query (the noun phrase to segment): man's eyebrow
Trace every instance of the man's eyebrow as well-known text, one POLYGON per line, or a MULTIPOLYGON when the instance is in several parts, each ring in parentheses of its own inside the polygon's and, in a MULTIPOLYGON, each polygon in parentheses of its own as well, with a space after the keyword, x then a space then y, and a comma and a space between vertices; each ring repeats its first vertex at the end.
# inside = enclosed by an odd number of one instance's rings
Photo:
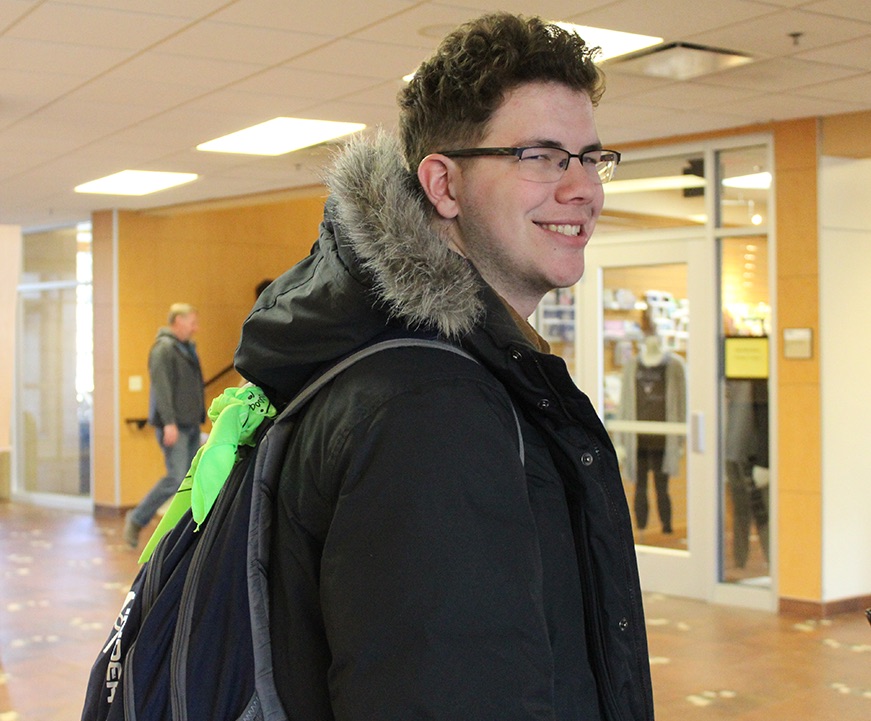
MULTIPOLYGON (((550 147, 562 149, 567 149, 563 143, 552 139, 540 138, 534 138, 525 141, 519 142, 516 147, 550 147)), ((604 148, 600 141, 581 148, 578 154, 594 150, 600 150, 604 148)))

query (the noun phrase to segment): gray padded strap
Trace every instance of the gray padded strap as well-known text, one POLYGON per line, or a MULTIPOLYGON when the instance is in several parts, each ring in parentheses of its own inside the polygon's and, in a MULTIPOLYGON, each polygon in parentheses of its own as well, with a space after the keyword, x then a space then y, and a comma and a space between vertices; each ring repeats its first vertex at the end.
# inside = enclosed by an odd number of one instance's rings
MULTIPOLYGON (((420 338, 405 338, 401 337, 383 341, 364 347, 348 356, 330 368, 311 382, 291 400, 281 415, 292 415, 309 401, 321 388, 358 361, 381 351, 395 348, 414 347, 431 347, 459 355, 478 363, 477 359, 458 346, 442 341, 420 338)), ((521 463, 525 465, 525 453, 522 433, 518 415, 512 401, 511 406, 517 433, 519 454, 521 463)))

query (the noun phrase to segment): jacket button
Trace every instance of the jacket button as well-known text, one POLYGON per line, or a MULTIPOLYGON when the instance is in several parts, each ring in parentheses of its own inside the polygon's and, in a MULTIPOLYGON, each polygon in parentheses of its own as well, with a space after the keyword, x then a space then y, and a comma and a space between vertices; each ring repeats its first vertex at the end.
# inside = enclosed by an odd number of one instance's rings
POLYGON ((544 398, 540 400, 539 400, 537 405, 539 409, 544 410, 550 407, 551 403, 550 399, 544 398))
POLYGON ((520 351, 515 349, 510 352, 510 356, 512 360, 517 361, 518 361, 522 360, 523 356, 521 352, 520 351))
POLYGON ((582 453, 581 460, 582 465, 587 466, 592 466, 594 459, 592 454, 588 452, 582 453))
POLYGON ((629 627, 629 621, 624 617, 618 622, 618 626, 620 631, 623 632, 627 631, 629 627))

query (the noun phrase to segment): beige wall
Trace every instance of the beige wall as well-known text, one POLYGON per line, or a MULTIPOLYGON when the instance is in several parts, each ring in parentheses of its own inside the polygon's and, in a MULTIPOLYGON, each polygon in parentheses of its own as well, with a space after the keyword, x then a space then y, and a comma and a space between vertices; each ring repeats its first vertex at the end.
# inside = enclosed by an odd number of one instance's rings
MULTIPOLYGON (((199 309, 200 330, 196 339, 204 375, 209 380, 232 362, 242 323, 253 305, 255 287, 263 278, 274 278, 307 254, 316 238, 323 207, 323 188, 315 188, 274 199, 248 200, 244 204, 227 202, 149 212, 111 211, 94 214, 95 360, 94 497, 96 505, 118 508, 133 506, 163 473, 163 462, 151 427, 139 428, 125 419, 146 418, 148 407, 147 355, 158 328, 164 325, 171 302, 190 302, 199 309), (142 379, 142 390, 132 390, 131 380, 142 379)), ((226 386, 238 383, 238 376, 231 372, 207 389, 206 404, 226 386)))
POLYGON ((22 244, 20 228, 16 226, 0 226, 0 256, 4 260, 0 265, 0 346, 5 350, 0 355, 0 432, 0 499, 9 499, 11 492, 11 415, 14 379, 15 337, 15 323, 17 304, 17 289, 20 273, 22 244))

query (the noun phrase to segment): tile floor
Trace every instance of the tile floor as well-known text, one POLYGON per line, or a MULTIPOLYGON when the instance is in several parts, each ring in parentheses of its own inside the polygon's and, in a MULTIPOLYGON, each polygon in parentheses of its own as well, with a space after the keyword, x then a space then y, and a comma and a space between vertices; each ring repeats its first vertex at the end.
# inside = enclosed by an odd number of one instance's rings
MULTIPOLYGON (((652 594, 645 595, 657 721, 866 721, 871 718, 871 629, 862 614, 847 614, 823 621, 786 617, 652 594)), ((0 721, 72 721, 79 719, 88 670, 105 637, 137 568, 137 555, 121 542, 121 519, 0 502, 0 721)))

